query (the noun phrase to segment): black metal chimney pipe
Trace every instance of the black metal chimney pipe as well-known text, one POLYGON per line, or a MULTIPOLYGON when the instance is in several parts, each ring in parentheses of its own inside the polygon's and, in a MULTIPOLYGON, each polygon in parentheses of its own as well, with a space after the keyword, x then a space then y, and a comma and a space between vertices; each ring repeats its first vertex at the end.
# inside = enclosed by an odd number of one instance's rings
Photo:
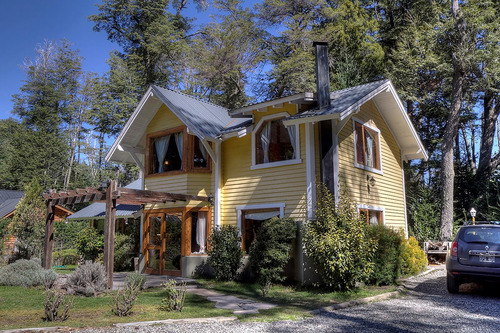
POLYGON ((317 95, 318 107, 321 109, 326 108, 330 106, 330 85, 329 76, 328 53, 328 42, 314 42, 313 45, 315 47, 316 61, 316 75, 317 95))

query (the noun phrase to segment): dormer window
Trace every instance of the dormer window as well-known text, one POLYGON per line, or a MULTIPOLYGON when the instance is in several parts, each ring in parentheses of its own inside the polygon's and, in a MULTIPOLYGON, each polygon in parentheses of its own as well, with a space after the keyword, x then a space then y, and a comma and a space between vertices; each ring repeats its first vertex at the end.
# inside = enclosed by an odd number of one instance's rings
POLYGON ((155 133, 148 135, 148 150, 147 165, 148 175, 163 174, 174 174, 182 172, 205 172, 210 171, 210 161, 207 150, 200 139, 196 136, 187 134, 185 126, 173 129, 155 133))
POLYGON ((300 163, 300 159, 298 129, 298 125, 292 125, 286 128, 283 124, 283 119, 289 114, 285 113, 266 116, 262 118, 256 126, 252 135, 253 151, 253 161, 252 169, 300 163))

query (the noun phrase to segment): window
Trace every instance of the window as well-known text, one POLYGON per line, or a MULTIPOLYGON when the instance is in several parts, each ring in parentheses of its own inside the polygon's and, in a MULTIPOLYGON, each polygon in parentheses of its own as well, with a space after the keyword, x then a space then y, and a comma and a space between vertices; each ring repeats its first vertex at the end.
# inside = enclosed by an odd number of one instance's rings
POLYGON ((299 163, 300 154, 299 150, 298 125, 293 125, 285 127, 282 121, 289 114, 285 113, 275 114, 277 115, 264 116, 256 126, 252 135, 253 151, 252 161, 253 167, 257 168, 261 166, 266 167, 299 163))
POLYGON ((380 153, 379 131, 362 124, 356 120, 354 121, 355 153, 355 161, 356 166, 370 170, 381 170, 380 153))
POLYGON ((358 208, 359 215, 362 220, 366 221, 367 224, 372 225, 384 225, 384 215, 382 210, 377 210, 365 208, 358 208))
POLYGON ((256 236, 261 226, 264 221, 273 217, 280 216, 280 210, 273 209, 269 210, 256 210, 244 211, 242 227, 241 233, 242 243, 242 247, 245 253, 249 253, 250 247, 256 236))
POLYGON ((153 134, 148 137, 148 152, 147 165, 148 175, 156 174, 171 173, 187 172, 191 171, 202 172, 210 171, 210 161, 208 153, 201 140, 197 137, 192 135, 188 135, 184 127, 174 129, 153 134))

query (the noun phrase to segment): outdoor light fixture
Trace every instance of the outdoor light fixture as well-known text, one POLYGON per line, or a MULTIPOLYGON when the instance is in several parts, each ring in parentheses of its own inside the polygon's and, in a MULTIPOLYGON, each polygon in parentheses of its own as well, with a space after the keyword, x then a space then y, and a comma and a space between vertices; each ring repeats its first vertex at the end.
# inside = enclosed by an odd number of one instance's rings
POLYGON ((476 224, 474 223, 475 221, 476 213, 477 211, 473 208, 471 208, 470 213, 470 214, 472 218, 473 224, 476 224))
POLYGON ((111 180, 106 180, 102 182, 100 186, 100 187, 104 189, 108 188, 110 181, 111 180))
POLYGON ((375 178, 372 176, 367 175, 367 181, 371 187, 374 187, 376 182, 375 178))

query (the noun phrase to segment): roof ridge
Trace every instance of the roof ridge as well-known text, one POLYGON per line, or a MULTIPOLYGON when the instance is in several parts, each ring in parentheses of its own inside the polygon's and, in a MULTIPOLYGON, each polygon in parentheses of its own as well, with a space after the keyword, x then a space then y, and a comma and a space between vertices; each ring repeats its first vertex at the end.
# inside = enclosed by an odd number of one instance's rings
POLYGON ((390 82, 390 79, 381 79, 383 80, 378 80, 362 84, 346 88, 330 92, 334 94, 336 93, 339 93, 351 90, 358 88, 376 83, 389 82, 390 82))
POLYGON ((200 97, 193 96, 177 90, 169 88, 164 88, 157 85, 151 85, 154 87, 170 91, 197 101, 200 102, 204 103, 217 107, 221 108, 227 111, 229 110, 229 109, 211 102, 205 101, 199 98, 200 97))

